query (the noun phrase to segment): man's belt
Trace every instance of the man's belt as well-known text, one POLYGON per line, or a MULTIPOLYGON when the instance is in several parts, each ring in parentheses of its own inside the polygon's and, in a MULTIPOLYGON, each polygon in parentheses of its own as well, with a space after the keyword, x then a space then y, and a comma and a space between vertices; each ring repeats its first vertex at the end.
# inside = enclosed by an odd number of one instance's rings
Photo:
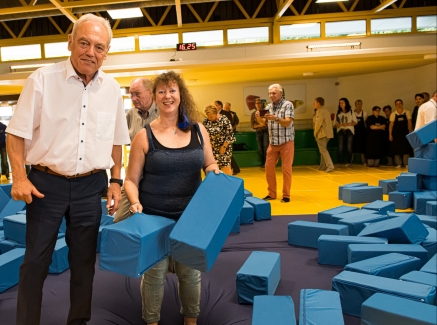
POLYGON ((81 174, 71 175, 63 175, 56 172, 45 166, 37 165, 32 165, 32 168, 34 168, 38 170, 52 175, 68 178, 68 179, 73 178, 78 178, 92 175, 93 174, 103 171, 102 169, 95 169, 89 172, 81 174))

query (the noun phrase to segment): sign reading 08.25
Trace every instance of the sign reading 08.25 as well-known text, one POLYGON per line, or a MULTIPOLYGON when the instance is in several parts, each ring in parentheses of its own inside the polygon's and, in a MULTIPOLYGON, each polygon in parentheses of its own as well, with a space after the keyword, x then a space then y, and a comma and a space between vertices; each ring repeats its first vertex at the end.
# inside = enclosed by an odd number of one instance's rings
POLYGON ((195 41, 190 43, 178 43, 176 46, 176 50, 179 51, 184 51, 195 50, 197 49, 195 41))

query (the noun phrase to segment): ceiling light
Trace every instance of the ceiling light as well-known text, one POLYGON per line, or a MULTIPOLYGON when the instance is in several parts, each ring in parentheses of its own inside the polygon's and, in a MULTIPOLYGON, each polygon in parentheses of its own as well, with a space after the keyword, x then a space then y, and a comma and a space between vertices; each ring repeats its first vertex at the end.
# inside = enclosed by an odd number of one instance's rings
POLYGON ((110 15, 112 19, 134 18, 137 17, 143 17, 143 15, 140 8, 131 8, 127 9, 109 10, 108 9, 108 14, 110 15))
POLYGON ((359 46, 361 49, 361 42, 349 42, 347 43, 338 43, 326 44, 312 45, 308 45, 307 47, 307 51, 310 50, 312 51, 314 49, 319 48, 323 48, 342 47, 349 47, 354 48, 355 46, 359 46))
POLYGON ((16 72, 31 71, 35 70, 35 69, 51 65, 55 64, 53 63, 48 63, 44 64, 40 64, 22 65, 10 66, 10 72, 16 72))
POLYGON ((316 3, 323 3, 334 2, 345 1, 349 1, 347 0, 317 0, 316 3))
POLYGON ((390 5, 397 1, 398 0, 386 0, 386 1, 382 3, 377 7, 373 10, 373 13, 375 13, 379 12, 383 10, 390 5))

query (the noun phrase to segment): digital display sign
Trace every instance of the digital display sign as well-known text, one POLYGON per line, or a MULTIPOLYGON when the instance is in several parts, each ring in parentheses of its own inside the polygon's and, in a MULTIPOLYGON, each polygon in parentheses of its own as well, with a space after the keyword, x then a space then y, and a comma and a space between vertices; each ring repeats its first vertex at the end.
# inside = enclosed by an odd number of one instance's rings
POLYGON ((178 51, 184 51, 195 50, 197 49, 195 41, 190 43, 181 43, 177 44, 176 49, 178 51))

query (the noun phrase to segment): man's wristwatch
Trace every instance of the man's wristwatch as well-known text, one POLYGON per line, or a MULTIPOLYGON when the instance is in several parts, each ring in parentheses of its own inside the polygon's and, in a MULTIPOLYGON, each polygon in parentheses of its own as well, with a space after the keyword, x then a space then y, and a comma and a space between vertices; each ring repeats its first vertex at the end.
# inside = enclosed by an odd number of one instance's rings
POLYGON ((279 117, 276 117, 275 122, 279 122, 279 117))
POLYGON ((121 179, 114 178, 110 178, 109 181, 109 183, 116 183, 120 185, 121 187, 123 184, 123 180, 121 179))

